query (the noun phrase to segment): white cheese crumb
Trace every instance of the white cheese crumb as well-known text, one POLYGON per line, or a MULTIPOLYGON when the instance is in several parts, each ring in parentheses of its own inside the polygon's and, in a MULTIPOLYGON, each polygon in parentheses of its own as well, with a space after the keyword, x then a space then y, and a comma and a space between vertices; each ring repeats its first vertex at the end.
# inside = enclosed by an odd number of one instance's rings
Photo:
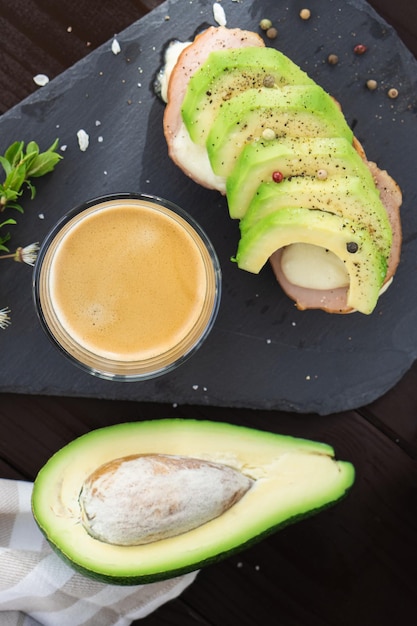
POLYGON ((86 132, 85 130, 81 129, 77 132, 77 135, 79 147, 81 151, 86 151, 89 145, 89 136, 86 132))
POLYGON ((101 143, 103 142, 103 136, 99 136, 98 138, 98 142, 101 143))
POLYGON ((33 81, 34 81, 36 85, 40 86, 44 86, 49 82, 49 78, 47 75, 43 74, 38 74, 33 77, 33 81))
POLYGON ((226 26, 227 22, 225 12, 223 7, 217 2, 216 1, 213 5, 213 13, 215 21, 221 26, 226 26))
POLYGON ((194 385, 192 386, 193 390, 198 390, 199 386, 198 385, 194 385))
POLYGON ((43 213, 39 213, 38 216, 39 219, 43 220, 45 216, 44 215, 43 213))
POLYGON ((95 126, 99 126, 101 125, 101 121, 100 120, 96 120, 95 122, 95 126))
POLYGON ((121 49, 120 45, 118 41, 115 36, 112 42, 111 51, 112 49, 113 54, 115 54, 116 55, 120 53, 121 49))
POLYGON ((65 152, 67 148, 67 146, 65 143, 64 145, 60 146, 60 150, 63 152, 65 152))

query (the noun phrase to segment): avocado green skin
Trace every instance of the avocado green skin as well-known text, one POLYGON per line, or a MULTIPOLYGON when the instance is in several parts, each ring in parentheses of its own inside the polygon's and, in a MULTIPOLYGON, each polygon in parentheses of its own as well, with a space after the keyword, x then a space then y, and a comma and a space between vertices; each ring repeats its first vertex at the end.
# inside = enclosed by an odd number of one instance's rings
POLYGON ((127 439, 140 442, 143 437, 157 441, 160 433, 170 440, 175 439, 179 441, 189 433, 197 433, 206 446, 205 439, 211 436, 213 440, 213 430, 219 442, 226 439, 241 446, 249 445, 251 450, 257 450, 258 446, 271 455, 277 446, 282 452, 295 449, 300 452, 328 457, 335 462, 333 448, 327 444, 309 440, 271 433, 241 426, 203 420, 181 419, 162 419, 135 423, 124 423, 92 431, 71 442, 54 454, 40 471, 34 483, 32 499, 32 509, 34 518, 52 548, 67 564, 87 577, 107 583, 119 585, 132 585, 150 583, 175 577, 219 561, 260 541, 265 537, 288 525, 310 516, 332 505, 345 496, 354 482, 355 476, 355 469, 349 462, 337 461, 338 472, 343 478, 331 487, 331 494, 326 490, 326 500, 302 513, 293 515, 277 523, 272 523, 267 527, 260 525, 259 533, 236 545, 203 558, 191 558, 189 562, 178 567, 174 565, 160 571, 146 572, 146 565, 138 564, 138 571, 125 571, 121 574, 95 570, 93 566, 86 567, 79 561, 73 560, 68 552, 71 548, 64 550, 58 545, 59 541, 52 539, 50 530, 54 530, 49 518, 51 505, 49 494, 56 481, 60 476, 60 468, 70 469, 74 458, 79 462, 87 452, 94 453, 94 445, 103 441, 110 442, 112 450, 117 458, 117 446, 114 450, 114 442, 127 439))
POLYGON ((325 180, 320 180, 315 177, 304 176, 285 179, 281 183, 265 182, 260 185, 244 217, 239 224, 242 235, 259 220, 281 208, 308 208, 328 211, 337 215, 348 218, 367 228, 381 251, 388 261, 392 242, 392 233, 387 212, 375 187, 368 184, 361 178, 347 175, 330 177, 325 180))
POLYGON ((349 175, 361 177, 366 185, 371 188, 375 188, 372 176, 368 168, 350 142, 343 138, 290 138, 284 140, 256 141, 245 146, 237 160, 235 166, 226 183, 226 193, 230 216, 235 219, 242 219, 260 184, 271 181, 274 172, 279 170, 285 178, 299 176, 316 176, 318 170, 325 169, 329 176, 349 175))
POLYGON ((291 137, 341 137, 351 142, 353 138, 353 134, 335 101, 318 85, 288 85, 276 90, 266 88, 248 89, 223 103, 214 119, 207 137, 206 148, 213 171, 218 175, 227 176, 232 172, 237 157, 245 145, 261 137, 264 130, 273 130, 278 138, 291 137))
POLYGON ((182 105, 182 117, 191 138, 197 144, 204 145, 208 131, 220 106, 227 100, 249 88, 263 87, 266 77, 270 82, 273 78, 273 89, 289 84, 314 84, 313 80, 293 62, 283 54, 274 48, 249 47, 224 50, 217 50, 210 53, 206 61, 190 78, 182 105))
MULTIPOLYGON (((89 570, 74 562, 61 551, 58 546, 49 540, 48 536, 42 527, 39 527, 54 552, 70 567, 81 574, 91 579, 108 584, 123 586, 127 586, 153 583, 166 580, 189 573, 220 562, 234 555, 244 551, 257 544, 268 537, 298 522, 305 520, 330 508, 346 498, 349 492, 350 487, 347 487, 346 491, 336 499, 316 509, 313 509, 302 515, 292 517, 284 522, 271 527, 245 543, 233 549, 215 555, 199 562, 191 563, 189 566, 149 575, 125 576, 117 576, 107 575, 89 570)), ((352 465, 348 463, 343 464, 351 468, 351 484, 355 479, 355 471, 352 465)))

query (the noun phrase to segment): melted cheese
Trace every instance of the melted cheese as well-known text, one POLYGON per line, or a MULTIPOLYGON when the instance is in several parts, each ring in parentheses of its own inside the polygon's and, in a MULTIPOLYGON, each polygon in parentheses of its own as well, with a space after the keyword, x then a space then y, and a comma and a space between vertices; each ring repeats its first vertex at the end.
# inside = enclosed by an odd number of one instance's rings
POLYGON ((349 284, 349 277, 344 264, 334 253, 318 246, 304 243, 296 243, 286 247, 283 251, 281 262, 282 271, 288 280, 293 284, 301 287, 318 290, 325 290, 348 286, 349 284))

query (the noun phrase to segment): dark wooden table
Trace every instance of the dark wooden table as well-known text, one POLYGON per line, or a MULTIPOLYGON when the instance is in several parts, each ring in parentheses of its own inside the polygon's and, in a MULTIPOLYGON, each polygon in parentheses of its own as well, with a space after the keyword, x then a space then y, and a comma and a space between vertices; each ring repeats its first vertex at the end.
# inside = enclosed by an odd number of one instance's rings
MULTIPOLYGON (((416 623, 417 540, 417 369, 416 363, 397 385, 382 398, 358 410, 328 416, 298 415, 281 412, 226 409, 56 397, 3 394, 0 399, 0 477, 31 480, 52 453, 79 435, 95 428, 119 422, 171 416, 204 418, 226 421, 328 442, 335 447, 338 457, 353 461, 357 471, 357 481, 349 497, 334 508, 286 529, 239 555, 201 571, 197 580, 182 596, 139 623, 149 626, 177 625, 254 626, 266 625, 283 626, 411 626, 416 623)), ((52 78, 159 4, 158 0, 103 0, 0 0, 0 113, 5 112, 37 88, 32 79, 40 70, 52 78)), ((417 56, 417 5, 406 0, 372 0, 371 4, 393 26, 413 53, 417 56)), ((7 367, 7 355, 2 354, 2 367, 7 367)))

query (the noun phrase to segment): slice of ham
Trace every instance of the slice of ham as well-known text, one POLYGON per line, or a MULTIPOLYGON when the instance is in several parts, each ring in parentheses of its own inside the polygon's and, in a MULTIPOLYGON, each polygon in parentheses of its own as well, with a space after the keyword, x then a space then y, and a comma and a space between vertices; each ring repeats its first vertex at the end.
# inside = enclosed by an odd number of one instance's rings
MULTIPOLYGON (((347 298, 348 288, 344 287, 330 290, 316 290, 298 286, 289 282, 282 270, 281 264, 282 248, 271 255, 270 262, 275 275, 281 287, 288 296, 295 301, 297 308, 301 310, 312 309, 320 309, 332 313, 350 313, 354 310, 347 306, 347 298)), ((378 168, 375 163, 366 161, 365 154, 361 147, 361 154, 368 166, 374 178, 376 186, 380 193, 381 200, 387 211, 393 235, 393 240, 388 263, 388 268, 383 287, 388 287, 392 280, 400 260, 402 234, 400 216, 400 208, 402 200, 401 190, 397 184, 387 172, 378 168)))
POLYGON ((207 155, 204 149, 194 146, 182 121, 181 107, 190 78, 199 67, 204 63, 211 52, 216 50, 249 47, 265 47, 263 39, 256 33, 239 29, 229 29, 225 27, 210 27, 195 37, 194 41, 181 52, 169 78, 167 93, 167 104, 165 108, 163 124, 165 137, 167 142, 169 156, 185 173, 197 183, 208 188, 216 189, 224 193, 224 181, 213 175, 207 175, 207 169, 210 168, 207 155), (205 159, 204 167, 195 167, 191 171, 189 153, 190 149, 195 151, 195 162, 205 159), (188 159, 183 159, 184 149, 188 159))

